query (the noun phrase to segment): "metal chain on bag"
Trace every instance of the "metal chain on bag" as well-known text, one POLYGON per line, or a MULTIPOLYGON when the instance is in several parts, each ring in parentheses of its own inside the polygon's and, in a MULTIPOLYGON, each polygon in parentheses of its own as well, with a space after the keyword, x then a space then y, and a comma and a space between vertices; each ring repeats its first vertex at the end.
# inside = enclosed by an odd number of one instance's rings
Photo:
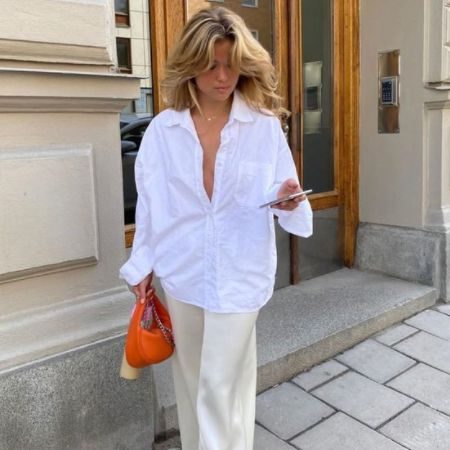
POLYGON ((155 305, 153 300, 155 291, 154 291, 153 287, 146 298, 146 308, 143 315, 143 319, 141 322, 141 327, 149 330, 154 319, 158 327, 161 331, 167 343, 168 343, 173 347, 175 347, 175 344, 172 331, 170 328, 164 326, 160 319, 156 310, 155 305))
POLYGON ((171 329, 167 327, 164 326, 160 319, 158 315, 153 301, 153 296, 150 301, 150 306, 152 310, 152 314, 155 319, 157 324, 163 335, 166 341, 167 342, 173 347, 175 347, 175 345, 171 329))

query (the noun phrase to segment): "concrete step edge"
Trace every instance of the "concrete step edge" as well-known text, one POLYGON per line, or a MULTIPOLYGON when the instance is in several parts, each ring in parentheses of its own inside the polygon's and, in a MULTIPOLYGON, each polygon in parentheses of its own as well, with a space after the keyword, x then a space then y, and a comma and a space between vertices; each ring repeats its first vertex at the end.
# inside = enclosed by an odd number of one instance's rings
POLYGON ((411 300, 379 315, 341 330, 305 347, 299 349, 292 353, 284 355, 277 359, 258 367, 257 392, 261 392, 275 385, 291 379, 299 373, 306 371, 319 364, 354 346, 370 336, 406 319, 435 304, 437 300, 437 291, 433 289, 426 294, 411 300))

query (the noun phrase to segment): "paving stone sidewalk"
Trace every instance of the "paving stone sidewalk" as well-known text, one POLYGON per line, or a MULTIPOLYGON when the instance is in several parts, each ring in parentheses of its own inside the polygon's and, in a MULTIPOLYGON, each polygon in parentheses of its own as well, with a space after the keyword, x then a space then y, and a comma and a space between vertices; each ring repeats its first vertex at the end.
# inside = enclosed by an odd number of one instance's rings
MULTIPOLYGON (((352 348, 280 385, 271 388, 257 396, 255 450, 450 450, 450 304, 439 304, 369 338, 352 348)), ((179 450, 179 442, 173 442, 163 449, 179 450)))
POLYGON ((352 348, 319 365, 287 382, 272 388, 257 396, 255 450, 427 450, 450 450, 450 304, 439 304, 414 316, 395 326, 369 338, 352 348))

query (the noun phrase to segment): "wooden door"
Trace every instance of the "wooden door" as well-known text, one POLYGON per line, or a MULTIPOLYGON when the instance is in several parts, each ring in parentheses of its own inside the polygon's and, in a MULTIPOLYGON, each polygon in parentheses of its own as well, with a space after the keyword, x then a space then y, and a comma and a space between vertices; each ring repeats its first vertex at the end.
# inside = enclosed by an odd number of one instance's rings
POLYGON ((152 58, 155 113, 164 108, 158 87, 168 52, 182 25, 192 13, 203 7, 222 5, 240 14, 254 34, 271 54, 280 76, 280 92, 291 115, 288 121, 288 136, 301 181, 305 188, 312 188, 316 191, 310 198, 315 214, 315 236, 307 240, 289 236, 278 229, 279 265, 277 276, 277 287, 316 276, 344 265, 353 265, 358 218, 358 131, 359 45, 358 0, 224 0, 219 2, 199 0, 150 0, 152 47, 152 58), (316 43, 318 36, 322 40, 319 47, 316 43))

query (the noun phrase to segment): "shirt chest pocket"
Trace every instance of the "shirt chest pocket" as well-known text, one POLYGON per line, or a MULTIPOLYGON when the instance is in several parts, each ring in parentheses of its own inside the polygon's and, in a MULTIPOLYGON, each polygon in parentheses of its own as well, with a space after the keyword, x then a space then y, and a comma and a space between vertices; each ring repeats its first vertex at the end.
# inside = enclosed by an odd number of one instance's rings
POLYGON ((235 199, 238 205, 246 207, 255 208, 259 207, 265 200, 265 195, 270 186, 271 180, 272 168, 271 164, 266 163, 240 162, 238 169, 238 175, 235 192, 235 199))

